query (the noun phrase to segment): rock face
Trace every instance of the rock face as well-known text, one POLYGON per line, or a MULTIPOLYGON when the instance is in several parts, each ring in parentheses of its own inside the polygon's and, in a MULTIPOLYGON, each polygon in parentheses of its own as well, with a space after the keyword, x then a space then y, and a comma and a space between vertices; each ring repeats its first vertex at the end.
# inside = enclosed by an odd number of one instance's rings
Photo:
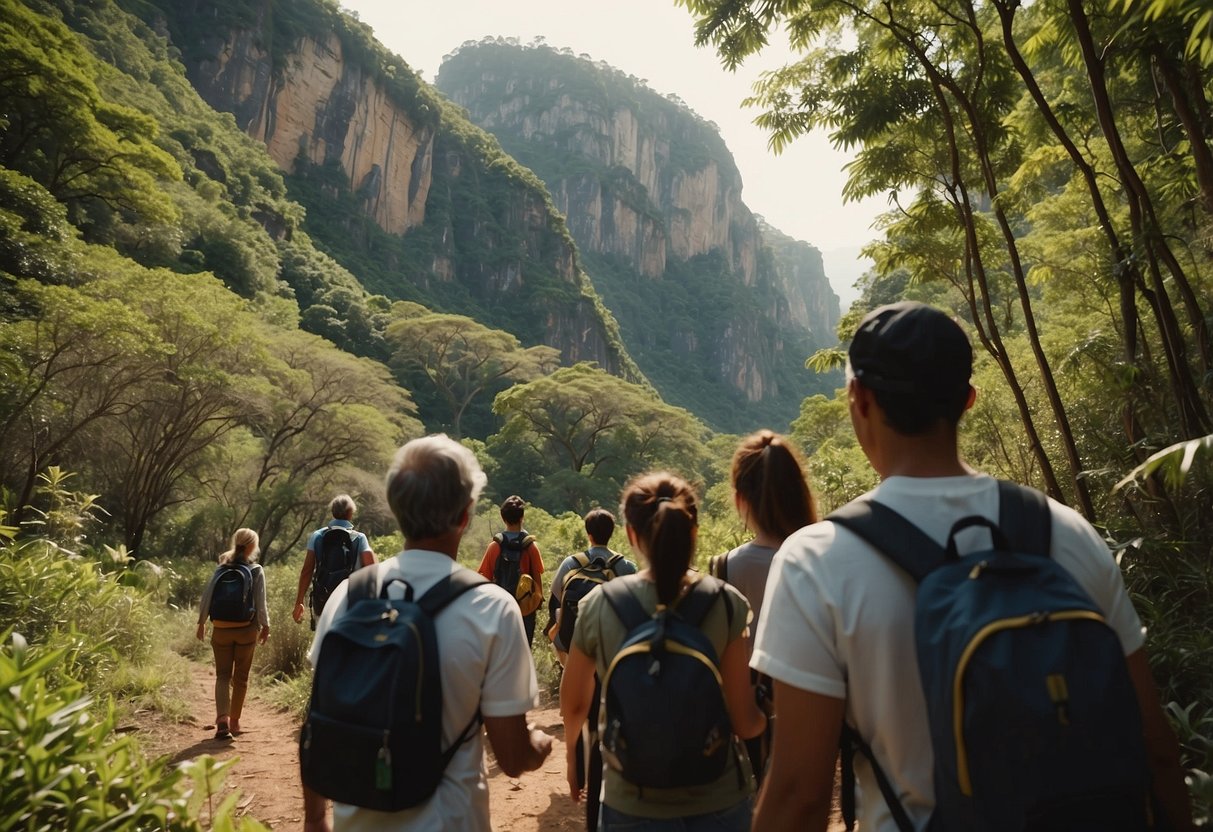
POLYGON ((663 384, 664 364, 680 364, 682 383, 703 389, 704 381, 719 389, 709 398, 720 402, 716 424, 742 425, 752 414, 773 412, 789 418, 816 380, 802 369, 807 353, 833 342, 840 305, 824 274, 819 252, 769 229, 779 245, 772 247, 742 197, 742 178, 716 129, 675 100, 667 99, 610 67, 546 47, 523 47, 498 40, 466 45, 445 62, 436 80, 440 90, 466 108, 475 122, 498 137, 505 149, 543 178, 584 257, 595 283, 620 321, 621 329, 637 362, 668 399, 704 411, 693 390, 678 391, 678 378, 663 384), (650 312, 654 305, 670 312, 656 319, 650 312), (732 419, 727 412, 739 407, 748 415, 732 419), (688 316, 675 313, 675 308, 694 309, 688 316), (637 292, 649 302, 635 303, 637 292))
POLYGON ((370 38, 369 29, 322 3, 296 0, 283 24, 284 10, 262 0, 234 9, 192 0, 156 0, 179 44, 189 80, 213 108, 233 114, 240 129, 261 142, 281 169, 319 187, 298 189, 310 217, 304 228, 375 291, 394 298, 419 300, 443 311, 467 314, 516 334, 524 344, 543 343, 559 348, 565 362, 595 361, 610 372, 638 381, 645 380, 624 348, 617 329, 579 265, 574 243, 541 183, 514 163, 503 164, 497 143, 448 106, 406 66, 370 38), (363 214, 394 239, 371 241, 357 221, 363 214), (507 313, 511 308, 528 310, 525 316, 507 313))
POLYGON ((333 33, 319 32, 299 40, 289 56, 286 72, 274 71, 274 56, 263 47, 260 29, 216 32, 209 44, 213 55, 196 59, 188 67, 192 81, 205 100, 217 109, 233 113, 241 130, 264 143, 273 160, 285 171, 293 172, 301 158, 316 165, 339 164, 362 201, 365 212, 390 233, 402 233, 422 223, 431 177, 434 127, 416 125, 370 73, 345 57, 342 41, 333 33))

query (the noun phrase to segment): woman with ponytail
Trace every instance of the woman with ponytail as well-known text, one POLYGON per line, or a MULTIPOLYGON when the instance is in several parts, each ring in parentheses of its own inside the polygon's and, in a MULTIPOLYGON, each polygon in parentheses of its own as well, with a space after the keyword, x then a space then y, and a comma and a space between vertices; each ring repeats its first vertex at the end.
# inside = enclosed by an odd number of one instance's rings
MULTIPOLYGON (((626 592, 651 616, 678 615, 681 601, 708 591, 712 600, 697 627, 712 647, 731 731, 742 738, 762 733, 767 719, 755 704, 750 685, 745 638, 750 612, 743 595, 730 586, 691 570, 697 535, 697 503, 693 490, 682 478, 661 471, 636 477, 624 488, 621 511, 631 545, 641 555, 646 566, 636 574, 617 578, 591 591, 581 602, 560 692, 566 738, 578 736, 595 690, 595 672, 603 680, 629 634, 607 594, 626 592)), ((656 787, 629 782, 624 768, 605 767, 600 830, 627 828, 697 830, 749 830, 754 779, 735 743, 726 737, 728 762, 722 774, 709 783, 672 787, 656 787)), ((569 751, 568 778, 572 799, 579 802, 583 797, 578 781, 579 760, 569 751)), ((709 691, 685 690, 685 702, 694 703, 709 691)))
MULTIPOLYGON (((747 660, 753 649, 753 638, 762 611, 767 578, 774 555, 785 539, 798 529, 816 522, 817 518, 813 499, 798 455, 784 437, 769 430, 761 430, 746 437, 741 441, 733 457, 731 476, 736 510, 753 538, 735 549, 711 559, 710 573, 735 586, 745 595, 753 611, 750 634, 747 640, 747 660)), ((769 731, 745 742, 759 784, 769 755, 769 731)), ((764 710, 770 711, 771 686, 768 678, 755 673, 752 677, 755 698, 764 710)))
POLYGON ((233 535, 230 549, 219 556, 219 565, 203 592, 199 607, 199 617, 196 634, 200 642, 204 637, 207 616, 213 622, 211 643, 216 665, 216 739, 228 739, 241 732, 240 722, 255 645, 266 643, 270 631, 266 600, 264 570, 256 563, 259 552, 259 536, 252 529, 240 528, 233 535))

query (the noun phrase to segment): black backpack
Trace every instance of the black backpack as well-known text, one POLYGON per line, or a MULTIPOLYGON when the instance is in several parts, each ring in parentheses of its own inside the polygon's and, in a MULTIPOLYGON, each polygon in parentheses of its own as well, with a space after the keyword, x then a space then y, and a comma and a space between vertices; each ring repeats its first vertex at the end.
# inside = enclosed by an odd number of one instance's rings
POLYGON ((498 532, 493 539, 499 544, 499 553, 494 566, 494 582, 506 590, 511 597, 515 597, 521 573, 521 555, 535 539, 524 530, 519 532, 498 532))
POLYGON ((602 736, 602 758, 628 782, 640 787, 669 788, 700 786, 712 783, 724 773, 734 755, 732 726, 726 706, 716 651, 699 626, 714 603, 725 603, 721 581, 706 576, 695 582, 675 607, 649 614, 631 591, 630 577, 606 583, 601 591, 628 633, 603 679, 604 726, 602 736))
POLYGON ((404 600, 388 600, 386 585, 376 593, 377 568, 357 571, 349 580, 349 607, 335 619, 321 643, 306 720, 299 737, 302 781, 315 792, 342 803, 389 813, 421 804, 432 796, 456 750, 476 732, 480 716, 478 712, 450 748, 442 749, 442 690, 434 618, 456 598, 486 581, 474 572, 459 568, 415 601, 407 581, 404 600))
POLYGON ((597 557, 591 558, 588 551, 574 556, 577 565, 566 574, 562 583, 560 622, 558 636, 565 649, 571 647, 575 626, 578 604, 592 589, 609 581, 616 577, 615 567, 623 560, 623 554, 615 553, 608 559, 597 557))
MULTIPOLYGON (((1149 799, 1148 772, 1139 707, 1119 638, 1080 584, 1049 556, 1051 527, 1048 502, 1042 493, 1000 480, 998 524, 976 515, 959 519, 951 529, 945 550, 898 512, 871 500, 855 501, 827 517, 861 536, 918 582, 914 623, 919 675, 927 704, 934 763, 935 806, 929 830, 989 832, 1107 832, 1148 829, 1149 799), (994 547, 959 557, 954 535, 975 525, 989 528, 994 547)), ((882 793, 900 830, 913 831, 912 823, 866 743, 844 725, 842 802, 849 829, 854 813, 852 747, 869 757, 882 793)))
POLYGON ((358 568, 360 555, 356 546, 357 533, 351 529, 341 526, 333 525, 327 527, 320 535, 315 545, 315 566, 312 579, 311 600, 313 613, 318 616, 322 611, 333 590, 358 568))
POLYGON ((257 613, 253 591, 253 570, 249 565, 234 562, 221 565, 216 570, 209 608, 209 618, 214 621, 247 623, 252 621, 257 613))

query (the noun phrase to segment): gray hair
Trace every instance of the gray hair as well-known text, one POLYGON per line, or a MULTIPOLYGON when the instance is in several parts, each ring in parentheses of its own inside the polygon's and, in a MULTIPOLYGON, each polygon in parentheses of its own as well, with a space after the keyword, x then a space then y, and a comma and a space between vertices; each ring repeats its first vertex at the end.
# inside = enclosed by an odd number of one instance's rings
POLYGON ((356 511, 356 506, 355 502, 351 496, 347 494, 340 494, 333 498, 330 504, 330 509, 332 517, 336 519, 351 519, 356 511))
POLYGON ((436 434, 412 440, 398 450, 386 475, 387 501, 406 539, 419 539, 441 535, 457 527, 463 511, 476 501, 488 481, 475 456, 469 449, 444 434, 436 434))

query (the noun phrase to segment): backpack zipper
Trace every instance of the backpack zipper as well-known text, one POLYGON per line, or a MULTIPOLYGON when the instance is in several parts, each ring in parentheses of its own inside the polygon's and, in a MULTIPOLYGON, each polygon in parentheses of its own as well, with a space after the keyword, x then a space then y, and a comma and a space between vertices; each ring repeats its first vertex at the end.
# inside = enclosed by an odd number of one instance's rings
MULTIPOLYGON (((698 660, 710 668, 717 682, 723 690, 723 680, 718 667, 706 654, 692 648, 667 640, 665 644, 665 649, 671 652, 688 656, 698 660)), ((612 673, 619 661, 629 655, 641 653, 653 653, 651 643, 641 643, 630 646, 619 652, 612 661, 603 684, 604 691, 609 681, 612 673)))
POLYGON ((968 665, 976 651, 987 638, 1004 630, 1029 627, 1053 621, 1090 620, 1106 624, 1105 617, 1091 610, 1062 610, 1050 612, 1037 612, 1026 615, 996 620, 984 626, 973 636, 960 656, 955 673, 953 694, 954 698, 953 727, 956 749, 958 786, 965 797, 973 797, 973 792, 963 728, 964 701, 963 680, 968 665))

